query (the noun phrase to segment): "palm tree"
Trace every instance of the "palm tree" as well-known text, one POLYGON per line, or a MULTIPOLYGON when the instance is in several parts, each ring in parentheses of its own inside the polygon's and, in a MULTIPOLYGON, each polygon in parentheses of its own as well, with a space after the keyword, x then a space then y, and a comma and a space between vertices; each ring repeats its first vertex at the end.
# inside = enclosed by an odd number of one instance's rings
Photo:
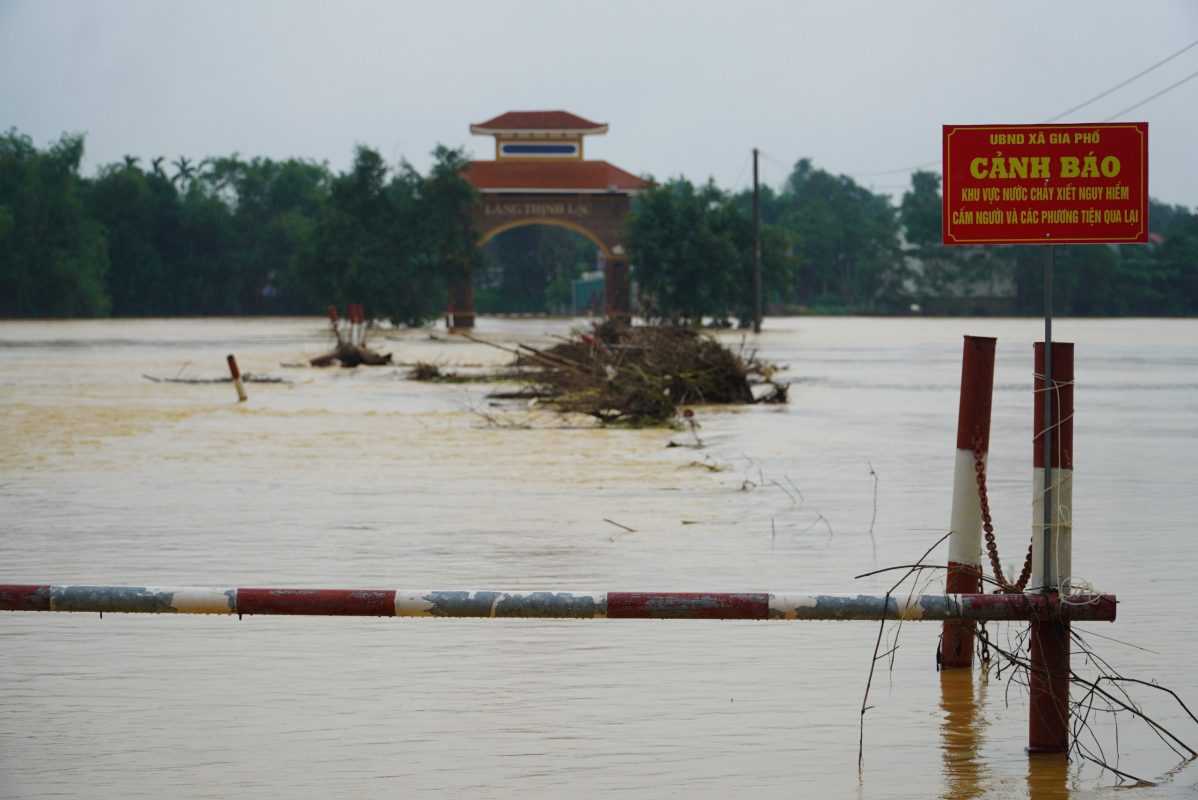
POLYGON ((177 160, 171 162, 176 169, 176 173, 171 179, 173 184, 183 180, 189 186, 195 176, 196 170, 189 159, 181 155, 177 160))

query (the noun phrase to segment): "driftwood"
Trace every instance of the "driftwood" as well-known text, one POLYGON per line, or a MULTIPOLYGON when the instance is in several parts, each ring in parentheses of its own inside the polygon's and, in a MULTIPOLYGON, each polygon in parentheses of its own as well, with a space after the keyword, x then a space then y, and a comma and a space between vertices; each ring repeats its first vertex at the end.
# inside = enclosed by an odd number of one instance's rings
MULTIPOLYGON (((217 378, 172 378, 158 377, 142 373, 143 378, 155 383, 202 384, 221 384, 230 383, 234 380, 229 376, 217 378)), ((273 384, 288 384, 293 382, 281 378, 242 372, 241 377, 242 383, 273 384)))
POLYGON ((507 400, 530 400, 551 399, 556 395, 551 391, 542 390, 534 387, 529 387, 512 391, 499 391, 488 393, 486 399, 507 400))
MULTIPOLYGON (((412 367, 407 374, 408 379, 422 382, 445 383, 494 383, 518 381, 523 379, 522 371, 506 368, 501 370, 469 373, 456 372, 444 369, 433 363, 418 361, 412 367)), ((487 395, 489 397, 502 397, 505 393, 500 392, 487 395)))

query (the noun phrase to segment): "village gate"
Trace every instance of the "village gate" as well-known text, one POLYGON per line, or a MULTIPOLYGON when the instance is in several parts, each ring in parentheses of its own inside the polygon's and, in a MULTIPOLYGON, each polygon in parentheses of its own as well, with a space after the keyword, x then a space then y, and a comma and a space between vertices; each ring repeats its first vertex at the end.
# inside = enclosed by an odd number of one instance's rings
MULTIPOLYGON (((603 259, 605 283, 605 309, 608 316, 629 316, 631 312, 629 265, 624 227, 633 195, 649 186, 648 182, 605 161, 584 160, 584 137, 607 133, 608 125, 592 122, 565 111, 513 111, 470 127, 471 133, 495 137, 495 160, 471 161, 462 175, 480 194, 472 216, 480 247, 504 231, 531 225, 550 225, 572 230, 595 243, 603 259)), ((447 318, 451 329, 468 329, 474 326, 475 310, 471 276, 468 272, 457 275, 450 285, 447 318)))

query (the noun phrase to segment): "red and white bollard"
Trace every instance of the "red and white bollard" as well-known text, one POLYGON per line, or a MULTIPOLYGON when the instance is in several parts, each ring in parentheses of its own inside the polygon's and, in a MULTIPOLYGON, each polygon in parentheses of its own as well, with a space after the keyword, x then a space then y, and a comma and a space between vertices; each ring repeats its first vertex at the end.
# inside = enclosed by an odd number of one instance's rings
POLYGON ((234 355, 230 353, 227 357, 227 362, 234 386, 237 393, 239 402, 245 402, 248 398, 242 382, 241 374, 234 355))
MULTIPOLYGON (((984 465, 989 442, 996 340, 990 337, 965 336, 964 340, 950 528, 951 532, 946 592, 953 594, 973 594, 981 591, 981 545, 982 517, 977 480, 976 461, 979 455, 984 465)), ((970 620, 952 620, 944 622, 940 650, 941 668, 968 668, 973 664, 974 622, 970 620)))
POLYGON ((353 304, 349 306, 352 321, 351 336, 351 343, 359 345, 364 344, 365 340, 365 319, 364 306, 361 304, 353 304))
MULTIPOLYGON (((1044 343, 1038 341, 1035 345, 1035 388, 1033 454, 1033 557, 1032 590, 1039 589, 1047 593, 1065 595, 1070 591, 1071 567, 1072 452, 1074 399, 1073 395, 1074 363, 1072 343, 1052 342, 1052 385, 1045 383, 1044 343), (1044 451, 1045 401, 1050 404, 1051 455, 1046 465, 1044 451), (1044 508, 1046 495, 1049 499, 1050 516, 1046 519, 1044 508)), ((1054 617, 1030 622, 1030 698, 1029 751, 1037 753, 1065 753, 1068 749, 1069 682, 1070 678, 1070 623, 1054 617)))
POLYGON ((335 305, 329 305, 326 310, 327 316, 330 322, 331 329, 335 336, 339 346, 342 342, 342 336, 338 312, 335 305))

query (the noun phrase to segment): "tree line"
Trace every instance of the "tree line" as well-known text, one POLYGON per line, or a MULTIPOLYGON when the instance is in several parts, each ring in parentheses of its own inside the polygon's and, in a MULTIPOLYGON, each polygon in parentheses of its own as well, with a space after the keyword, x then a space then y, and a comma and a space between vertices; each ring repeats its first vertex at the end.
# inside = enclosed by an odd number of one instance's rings
POLYGON ((417 324, 441 312, 450 271, 471 268, 479 257, 470 225, 473 190, 458 176, 466 161, 461 151, 437 147, 431 169, 424 176, 405 163, 391 169, 375 149, 358 147, 349 170, 335 174, 326 164, 294 159, 222 157, 202 160, 154 158, 148 165, 131 156, 99 168, 92 178, 80 176, 84 137, 68 134, 40 151, 28 137, 11 130, 0 137, 0 316, 143 316, 313 313, 329 305, 362 302, 397 323, 417 324))
MULTIPOLYGON (((1040 314, 1043 310, 1043 270, 1049 250, 1034 246, 944 246, 941 242, 941 181, 936 172, 916 172, 897 206, 843 175, 832 175, 801 158, 780 189, 760 187, 763 290, 773 312, 804 310, 822 313, 1040 314)), ((728 192, 709 182, 698 187, 683 178, 658 184, 638 197, 629 227, 631 250, 646 315, 666 319, 737 319, 746 323, 752 314, 752 191, 728 192)), ((1149 211, 1150 243, 1146 245, 1055 246, 1054 310, 1061 315, 1198 315, 1198 213, 1152 200, 1149 211)))
MULTIPOLYGON (((42 149, 12 129, 0 137, 0 317, 312 314, 332 303, 365 302, 373 313, 402 324, 417 324, 441 314, 450 278, 468 269, 474 276, 478 311, 568 311, 572 280, 597 266, 594 245, 568 230, 538 227, 508 231, 480 250, 470 221, 475 192, 459 175, 466 162, 463 152, 438 146, 426 175, 406 163, 391 166, 371 147, 358 147, 348 169, 337 173, 321 162, 228 156, 201 160, 127 157, 82 176, 83 136, 66 135, 42 149)), ((945 247, 940 244, 940 177, 917 171, 900 204, 801 158, 781 186, 761 189, 763 286, 772 313, 1040 313, 1044 247, 945 247)), ((650 318, 680 322, 721 319, 746 321, 752 314, 752 195, 680 178, 659 183, 636 197, 626 233, 642 312, 650 318)), ((1054 303, 1059 315, 1198 314, 1198 216, 1187 208, 1150 202, 1150 245, 1058 247, 1054 303)))

